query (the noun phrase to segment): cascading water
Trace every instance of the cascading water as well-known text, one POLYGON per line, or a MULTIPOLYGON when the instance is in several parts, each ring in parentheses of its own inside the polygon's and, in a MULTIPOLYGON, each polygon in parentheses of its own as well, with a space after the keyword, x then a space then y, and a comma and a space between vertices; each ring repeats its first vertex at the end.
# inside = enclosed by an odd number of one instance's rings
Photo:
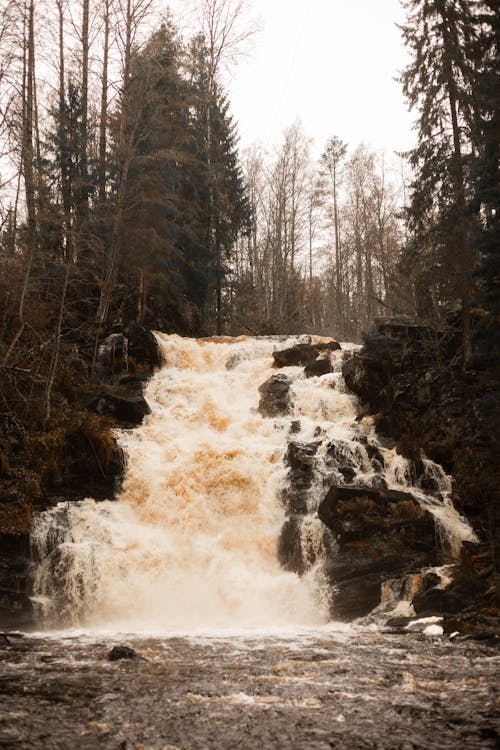
MULTIPOLYGON (((272 350, 296 344, 299 339, 234 339, 196 340, 157 334, 167 365, 150 381, 145 394, 153 412, 139 429, 118 433, 129 460, 120 501, 96 503, 92 500, 61 505, 38 516, 31 538, 39 563, 34 586, 34 599, 49 625, 80 625, 132 630, 191 630, 199 628, 319 625, 329 620, 329 596, 322 561, 328 534, 315 513, 333 475, 346 482, 346 465, 352 485, 375 486, 382 480, 390 487, 407 487, 411 482, 409 463, 395 452, 377 445, 378 462, 369 457, 369 445, 377 441, 370 418, 357 420, 356 399, 346 391, 340 370, 344 352, 330 353, 334 373, 306 379, 301 367, 285 367, 280 371, 291 379, 292 413, 271 418, 258 414, 258 386, 273 374, 272 350), (317 442, 313 479, 305 492, 308 512, 301 525, 302 556, 308 561, 303 576, 284 570, 278 562, 277 545, 286 514, 280 496, 289 476, 283 458, 292 433, 294 441, 317 442), (344 453, 343 476, 326 450, 333 438, 344 453)), ((438 467, 428 461, 436 491, 433 498, 417 487, 414 494, 435 516, 451 549, 474 534, 449 503, 449 480, 438 467)))

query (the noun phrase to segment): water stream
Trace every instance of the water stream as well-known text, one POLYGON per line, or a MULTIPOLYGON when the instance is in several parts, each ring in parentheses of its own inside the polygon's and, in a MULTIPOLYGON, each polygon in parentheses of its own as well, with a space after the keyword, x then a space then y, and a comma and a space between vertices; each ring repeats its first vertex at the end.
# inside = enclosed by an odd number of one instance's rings
MULTIPOLYGON (((153 412, 139 429, 117 434, 128 460, 124 484, 118 501, 65 503, 37 517, 32 537, 38 563, 34 595, 44 630, 27 635, 0 635, 0 748, 23 750, 236 750, 434 750, 499 747, 500 725, 496 687, 500 658, 496 648, 444 637, 437 621, 414 622, 396 633, 378 626, 377 613, 365 623, 342 624, 330 619, 328 586, 324 573, 325 528, 315 513, 331 482, 409 489, 433 514, 451 558, 462 540, 474 534, 450 503, 450 479, 432 462, 425 463, 426 489, 418 485, 409 463, 377 438, 370 418, 358 419, 356 400, 345 388, 340 369, 348 348, 331 354, 333 373, 307 379, 299 366, 280 370, 291 378, 292 413, 274 418, 260 416, 258 386, 274 374, 272 352, 298 340, 248 339, 201 341, 158 335, 166 365, 150 382, 145 393, 153 412), (314 473, 305 491, 307 511, 302 518, 302 554, 311 561, 303 577, 284 570, 277 561, 278 539, 286 516, 283 498, 292 477, 284 459, 290 440, 315 447, 314 473), (109 661, 111 647, 125 642, 139 658, 109 661), (334 439, 339 460, 333 461, 327 447, 334 439)), ((384 583, 381 610, 404 605, 415 582, 411 579, 384 583)), ((336 553, 332 539, 327 554, 336 553)))
MULTIPOLYGON (((62 504, 36 518, 32 538, 39 563, 33 596, 48 627, 74 626, 130 632, 186 632, 220 628, 253 628, 319 626, 329 621, 328 588, 321 561, 326 529, 315 513, 333 477, 343 478, 326 453, 332 438, 342 447, 355 484, 372 487, 382 480, 389 487, 407 489, 411 481, 409 464, 401 455, 379 444, 370 418, 358 419, 356 398, 347 392, 341 373, 342 360, 355 346, 330 353, 334 372, 320 377, 306 378, 301 367, 284 367, 280 371, 291 379, 292 412, 275 418, 260 416, 258 387, 274 373, 272 351, 293 345, 303 339, 248 338, 200 340, 157 334, 166 364, 150 381, 145 394, 153 412, 139 429, 119 432, 118 438, 127 455, 126 477, 119 501, 97 503, 90 499, 76 503, 62 504), (314 561, 302 577, 282 569, 277 558, 277 542, 286 514, 279 496, 287 481, 288 471, 283 458, 292 434, 295 441, 319 444, 313 480, 307 492, 308 513, 302 524, 303 555, 314 561), (377 448, 377 462, 369 458, 369 445, 377 448)), ((463 539, 474 539, 472 531, 449 501, 450 480, 439 467, 427 461, 436 490, 431 496, 415 486, 412 492, 435 516, 445 544, 455 553, 463 539)))

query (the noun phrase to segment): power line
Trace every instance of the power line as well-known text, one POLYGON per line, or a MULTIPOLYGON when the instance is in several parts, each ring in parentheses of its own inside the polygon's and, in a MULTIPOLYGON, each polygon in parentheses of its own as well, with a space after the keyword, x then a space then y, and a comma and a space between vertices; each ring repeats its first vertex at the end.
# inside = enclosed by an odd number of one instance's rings
POLYGON ((278 116, 280 112, 286 95, 288 91, 294 70, 299 49, 303 39, 306 28, 308 24, 314 2, 314 0, 309 0, 306 4, 306 9, 304 14, 302 23, 298 31, 296 42, 289 66, 285 82, 273 117, 271 121, 271 125, 268 138, 266 144, 266 150, 269 146, 271 141, 278 116))

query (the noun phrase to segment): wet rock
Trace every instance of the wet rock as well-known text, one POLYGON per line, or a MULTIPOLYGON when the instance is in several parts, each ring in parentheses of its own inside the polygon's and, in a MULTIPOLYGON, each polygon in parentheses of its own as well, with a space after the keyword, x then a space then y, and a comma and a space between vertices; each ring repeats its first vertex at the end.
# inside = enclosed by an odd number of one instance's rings
POLYGON ((234 369, 240 364, 242 357, 241 353, 237 352, 229 356, 226 362, 226 370, 232 370, 234 369))
POLYGON ((307 515, 299 515, 295 514, 287 518, 282 528, 278 544, 278 558, 284 569, 302 575, 320 561, 324 560, 325 556, 330 557, 334 555, 335 544, 328 529, 315 518, 307 515))
POLYGON ((23 628, 33 625, 34 619, 33 605, 29 597, 31 564, 30 555, 29 536, 26 532, 21 534, 0 534, 0 628, 23 628))
POLYGON ((128 426, 136 426, 142 423, 144 417, 152 412, 142 394, 123 386, 102 385, 87 390, 82 403, 86 409, 99 415, 109 417, 128 426))
POLYGON ((285 464, 290 467, 286 485, 282 493, 282 500, 288 513, 295 514, 303 514, 307 513, 307 492, 311 486, 313 477, 316 454, 320 443, 318 442, 311 443, 291 442, 288 446, 285 456, 285 464))
POLYGON ((421 592, 425 592, 431 589, 440 585, 442 580, 440 576, 434 572, 430 571, 423 574, 421 579, 420 590, 421 592))
POLYGON ((383 488, 365 487, 344 487, 333 484, 318 510, 318 516, 331 531, 338 545, 337 553, 328 559, 327 571, 333 585, 332 615, 342 620, 349 620, 366 615, 381 602, 381 585, 385 580, 403 578, 406 574, 416 573, 423 567, 435 565, 441 561, 441 552, 436 543, 433 518, 427 510, 422 509, 417 500, 411 493, 383 488))
POLYGON ((119 375, 116 380, 117 385, 125 387, 132 392, 142 394, 144 387, 149 379, 149 374, 142 374, 126 372, 119 375))
POLYGON ((366 362, 358 355, 353 355, 342 365, 342 374, 348 388, 356 394, 365 396, 371 391, 367 373, 366 362))
POLYGON ((318 510, 319 517, 341 540, 348 541, 371 530, 390 531, 396 528, 402 531, 407 528, 415 531, 421 527, 434 533, 434 525, 431 514, 422 508, 416 498, 409 492, 391 489, 367 487, 341 487, 333 484, 318 510))
POLYGON ((259 387, 260 399, 258 410, 265 417, 274 417, 283 416, 289 413, 291 408, 290 390, 291 380, 285 375, 274 375, 259 387))
POLYGON ((87 497, 91 497, 97 500, 113 498, 122 481, 126 463, 124 453, 110 429, 108 424, 102 424, 89 414, 75 429, 67 433, 61 449, 61 481, 50 486, 47 503, 55 504, 70 497, 75 500, 87 497))
POLYGON ((122 372, 128 368, 128 338, 121 332, 114 332, 105 338, 100 345, 97 354, 97 369, 103 375, 111 375, 117 372, 122 372))
POLYGON ((371 486, 374 488, 381 489, 387 489, 388 487, 387 481, 386 481, 384 477, 379 474, 375 474, 372 478, 371 482, 371 486))
POLYGON ((413 598, 412 602, 416 615, 420 617, 424 617, 445 614, 454 614, 461 611, 464 605, 463 598, 455 594, 452 590, 434 587, 432 587, 419 593, 413 598))
POLYGON ((388 619, 385 624, 384 632, 388 632, 389 629, 393 629, 399 632, 403 631, 409 634, 412 632, 406 628, 415 618, 412 616, 396 616, 388 619))
MULTIPOLYGON (((500 579, 491 565, 489 545, 463 542, 460 562, 453 568, 453 580, 444 588, 440 588, 436 585, 422 586, 422 590, 414 598, 413 604, 416 612, 421 616, 443 616, 445 633, 457 632, 472 638, 480 637, 481 632, 490 631, 496 633, 496 639, 500 642, 500 579)), ((429 579, 429 585, 434 582, 429 579)))
MULTIPOLYGON (((379 319, 366 337, 364 349, 345 365, 343 371, 349 388, 362 398, 365 407, 375 416, 376 430, 397 440, 398 450, 410 460, 410 481, 427 493, 438 495, 443 491, 443 478, 433 466, 421 458, 422 452, 453 476, 454 504, 484 540, 489 542, 485 555, 493 572, 500 552, 500 504, 498 500, 498 440, 491 437, 499 434, 500 394, 498 365, 493 358, 474 372, 476 360, 473 356, 468 369, 462 366, 462 332, 458 317, 451 315, 442 328, 417 325, 408 319, 379 319)), ((471 590, 462 603, 473 608, 492 605, 491 598, 481 604, 478 594, 471 590)), ((490 583, 489 591, 495 585, 493 573, 485 573, 490 583)), ((472 340, 473 349, 477 348, 478 341, 472 340)))
POLYGON ((358 472, 362 458, 360 454, 350 443, 340 440, 331 441, 327 446, 326 455, 326 462, 327 466, 341 474, 345 482, 351 483, 358 472))
POLYGON ((370 460, 374 468, 379 471, 385 467, 385 458, 382 449, 377 444, 372 441, 367 441, 365 444, 365 449, 370 460))
POLYGON ((123 645, 117 645, 112 648, 107 657, 109 661, 114 661, 126 659, 140 659, 141 657, 131 648, 127 646, 123 645))
POLYGON ((315 462, 315 458, 319 446, 318 442, 311 443, 295 442, 289 443, 285 457, 285 462, 293 471, 303 474, 307 474, 309 483, 312 475, 312 468, 315 462))
POLYGON ((282 350, 273 352, 273 357, 276 367, 299 366, 308 365, 316 360, 319 355, 323 352, 337 351, 341 349, 340 345, 337 341, 333 340, 319 344, 298 344, 292 347, 282 350))
MULTIPOLYGON (((335 587, 332 591, 330 603, 330 609, 332 616, 335 620, 347 622, 365 616, 378 606, 380 602, 380 587, 382 574, 369 572, 369 564, 362 575, 356 576, 352 572, 342 571, 339 567, 330 564, 327 569, 328 576, 335 582, 335 587)), ((353 563, 359 564, 359 559, 357 555, 353 558, 353 563)))
POLYGON ((329 359, 325 358, 319 358, 306 365, 304 371, 306 377, 322 376, 333 372, 333 367, 329 359))
POLYGON ((128 325, 123 329, 128 341, 128 369, 134 372, 140 372, 152 374, 153 370, 162 365, 162 356, 155 337, 151 331, 135 323, 128 325))
POLYGON ((162 365, 162 357, 156 340, 152 332, 137 324, 130 324, 125 326, 118 325, 114 326, 111 333, 100 344, 97 357, 97 370, 103 378, 108 379, 112 376, 122 372, 141 373, 151 375, 154 369, 162 365))
POLYGON ((293 515, 284 522, 278 542, 278 558, 280 563, 284 569, 302 575, 305 571, 305 567, 302 555, 301 540, 301 525, 303 516, 293 515))

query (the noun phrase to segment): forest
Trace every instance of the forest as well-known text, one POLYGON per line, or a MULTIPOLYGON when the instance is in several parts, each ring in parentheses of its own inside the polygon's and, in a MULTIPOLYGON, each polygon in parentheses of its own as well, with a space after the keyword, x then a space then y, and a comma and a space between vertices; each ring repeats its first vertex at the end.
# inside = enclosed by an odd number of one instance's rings
MULTIPOLYGON (((408 0, 402 34, 411 59, 401 76, 401 86, 416 119, 417 144, 410 152, 391 156, 373 152, 364 144, 345 144, 333 131, 317 159, 299 120, 289 126, 276 148, 255 147, 241 152, 224 75, 255 30, 240 1, 201 0, 197 28, 186 33, 167 9, 160 15, 152 0, 1 0, 0 33, 0 428, 4 448, 0 454, 0 473, 22 487, 14 468, 25 454, 29 434, 34 463, 64 447, 68 427, 80 418, 79 429, 91 419, 79 411, 82 391, 99 380, 98 349, 107 336, 128 326, 192 335, 318 333, 358 342, 376 317, 398 315, 435 327, 453 326, 461 341, 454 358, 463 370, 496 368, 500 346, 499 101, 500 10, 495 0, 408 0)), ((44 487, 29 490, 37 497, 44 487)))

